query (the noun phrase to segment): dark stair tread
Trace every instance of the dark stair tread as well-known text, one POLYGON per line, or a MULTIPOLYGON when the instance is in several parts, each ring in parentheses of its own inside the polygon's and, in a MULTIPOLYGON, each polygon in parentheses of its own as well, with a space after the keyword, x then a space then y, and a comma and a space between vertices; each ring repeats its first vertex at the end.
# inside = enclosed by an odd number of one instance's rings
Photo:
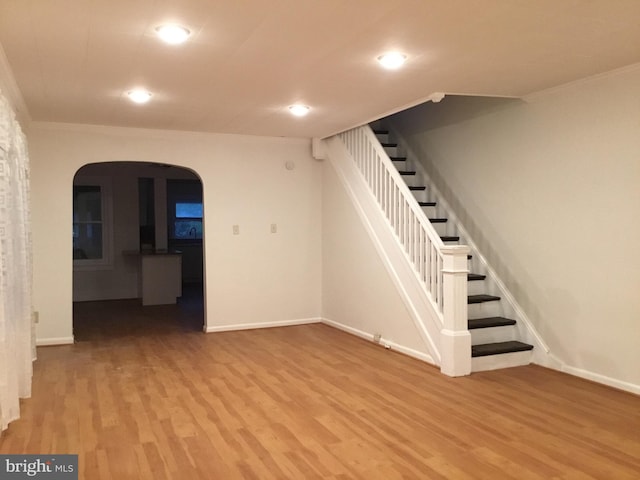
POLYGON ((382 135, 389 134, 389 130, 375 129, 373 130, 374 134, 378 135, 382 135))
POLYGON ((429 221, 432 223, 445 223, 449 220, 446 218, 429 218, 429 221))
POLYGON ((407 157, 405 156, 392 156, 391 155, 390 160, 395 161, 406 161, 407 159, 407 157))
POLYGON ((468 296, 468 304, 476 304, 494 301, 499 301, 501 298, 497 296, 482 294, 478 294, 480 295, 472 295, 468 296))
POLYGON ((473 273, 469 273, 468 276, 468 281, 480 281, 485 279, 486 277, 486 275, 479 274, 473 273))
POLYGON ((509 341, 503 342, 476 345, 472 346, 472 357, 477 357, 509 353, 533 350, 533 346, 519 341, 509 341))
POLYGON ((381 145, 384 147, 397 147, 398 145, 397 143, 385 142, 381 142, 381 145))
POLYGON ((400 175, 404 175, 409 176, 416 175, 416 171, 413 171, 399 170, 400 175))
POLYGON ((412 191, 422 191, 426 190, 426 186, 409 186, 409 190, 412 191))
POLYGON ((460 237, 458 236, 442 236, 439 238, 441 238, 443 242, 448 242, 459 241, 460 237))
POLYGON ((427 202, 421 201, 419 202, 418 202, 421 207, 434 207, 436 206, 436 202, 427 202))
POLYGON ((486 328, 515 325, 516 321, 515 320, 502 317, 486 317, 488 318, 468 319, 468 330, 486 328))

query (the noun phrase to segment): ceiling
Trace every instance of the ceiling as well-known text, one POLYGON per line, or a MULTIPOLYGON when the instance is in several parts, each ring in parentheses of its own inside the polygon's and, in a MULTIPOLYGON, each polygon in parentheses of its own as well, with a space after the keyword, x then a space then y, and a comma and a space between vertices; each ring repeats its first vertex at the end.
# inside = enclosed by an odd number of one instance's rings
POLYGON ((0 42, 31 120, 209 132, 296 137, 323 137, 425 101, 434 92, 496 96, 521 96, 640 61, 640 0, 125 0, 0 0, 0 42), (182 46, 168 46, 157 40, 153 28, 166 21, 176 21, 189 27, 194 35, 182 46), (382 70, 374 59, 387 50, 400 50, 409 56, 404 68, 397 71, 382 70), (133 87, 144 86, 154 93, 152 101, 142 106, 131 103, 124 94, 133 87), (311 114, 301 119, 290 115, 286 106, 298 102, 312 106, 311 114))

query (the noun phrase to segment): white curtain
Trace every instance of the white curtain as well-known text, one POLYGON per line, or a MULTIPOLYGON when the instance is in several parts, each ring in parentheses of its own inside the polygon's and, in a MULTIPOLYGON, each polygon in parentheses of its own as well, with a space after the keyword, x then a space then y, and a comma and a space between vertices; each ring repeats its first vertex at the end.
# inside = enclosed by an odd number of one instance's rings
POLYGON ((29 164, 25 138, 17 121, 9 103, 0 90, 0 293, 0 432, 6 429, 10 422, 19 418, 20 408, 20 398, 29 397, 31 393, 32 365, 34 346, 32 323, 32 266, 29 197, 29 164))

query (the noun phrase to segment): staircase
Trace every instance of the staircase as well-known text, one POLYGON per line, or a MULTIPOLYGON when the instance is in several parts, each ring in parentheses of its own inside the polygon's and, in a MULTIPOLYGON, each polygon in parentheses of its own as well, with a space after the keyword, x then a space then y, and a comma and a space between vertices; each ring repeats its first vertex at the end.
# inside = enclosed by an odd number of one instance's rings
POLYGON ((427 176, 418 161, 407 157, 388 129, 379 121, 371 125, 373 132, 402 177, 430 222, 444 243, 449 245, 458 244, 468 244, 472 252, 467 256, 469 272, 467 276, 468 288, 468 329, 471 334, 471 371, 489 370, 527 364, 531 362, 533 345, 520 340, 527 332, 514 318, 517 312, 511 303, 502 298, 501 289, 494 275, 487 275, 488 267, 469 238, 464 238, 464 229, 452 217, 451 213, 433 186, 429 184, 427 176))

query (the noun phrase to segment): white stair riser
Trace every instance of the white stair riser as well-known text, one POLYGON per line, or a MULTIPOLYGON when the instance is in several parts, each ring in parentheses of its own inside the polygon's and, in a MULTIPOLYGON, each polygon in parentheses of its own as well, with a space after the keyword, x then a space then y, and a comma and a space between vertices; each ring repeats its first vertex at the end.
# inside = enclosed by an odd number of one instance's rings
MULTIPOLYGON (((468 295, 472 295, 483 294, 487 292, 487 281, 477 280, 479 281, 470 281, 467 283, 468 295)), ((472 273, 477 273, 476 271, 472 273)))
POLYGON ((472 345, 476 345, 509 341, 516 340, 517 332, 514 326, 504 326, 500 327, 496 327, 476 329, 470 330, 472 345))
POLYGON ((391 143, 389 134, 380 134, 376 133, 376 136, 381 143, 391 143))
POLYGON ((445 235, 452 235, 455 233, 453 232, 452 231, 452 226, 451 226, 446 223, 432 223, 432 225, 436 231, 440 236, 445 235))
POLYGON ((493 370, 497 369, 514 367, 531 364, 532 352, 530 351, 526 351, 524 352, 516 352, 504 354, 472 358, 472 366, 471 371, 476 372, 493 370))
POLYGON ((468 305, 468 318, 481 318, 499 316, 504 316, 508 318, 505 314, 502 302, 498 301, 493 301, 477 304, 472 304, 468 305))
POLYGON ((398 153, 398 147, 384 147, 384 149, 389 157, 393 157, 400 156, 398 153))

